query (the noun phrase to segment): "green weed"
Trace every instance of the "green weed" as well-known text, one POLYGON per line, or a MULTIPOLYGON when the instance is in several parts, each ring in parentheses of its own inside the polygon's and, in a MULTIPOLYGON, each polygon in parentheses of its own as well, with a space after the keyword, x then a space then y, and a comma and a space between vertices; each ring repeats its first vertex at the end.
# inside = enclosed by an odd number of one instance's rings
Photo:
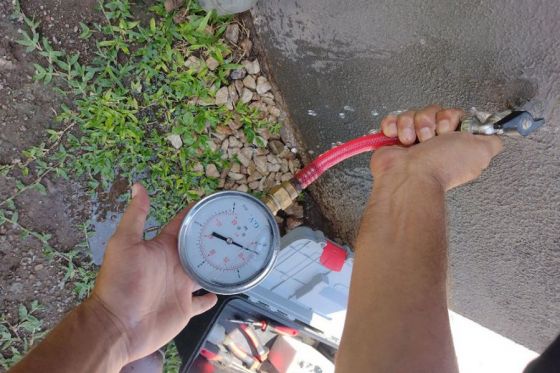
POLYGON ((165 356, 164 373, 174 373, 179 372, 180 367, 182 362, 177 350, 176 346, 174 342, 171 342, 165 346, 164 351, 165 356))
POLYGON ((24 304, 19 305, 18 314, 18 320, 13 325, 8 321, 4 315, 0 315, 0 367, 6 369, 18 362, 21 358, 23 353, 29 349, 34 343, 45 335, 47 331, 42 331, 43 321, 35 315, 44 308, 37 301, 33 301, 28 308, 24 304))
POLYGON ((33 148, 27 152, 28 159, 38 159, 48 151, 51 166, 47 163, 38 166, 40 172, 58 172, 64 176, 85 177, 91 191, 108 187, 118 174, 132 181, 141 180, 150 192, 155 209, 153 213, 158 221, 163 222, 188 203, 216 190, 218 183, 216 179, 207 177, 199 166, 213 163, 220 169, 232 161, 224 158, 211 139, 211 135, 217 124, 236 121, 242 124, 246 138, 257 146, 265 144, 258 134, 258 128, 267 127, 277 132, 278 124, 265 122, 257 111, 240 102, 231 110, 213 104, 216 91, 228 81, 229 72, 239 66, 230 49, 220 38, 226 29, 228 20, 203 11, 192 1, 189 6, 187 21, 177 24, 161 5, 153 7, 154 16, 146 26, 133 19, 127 0, 106 1, 101 7, 107 22, 91 29, 82 24, 82 38, 98 37, 96 55, 88 66, 80 64, 78 54, 68 55, 53 48, 47 39, 38 36, 38 24, 25 18, 30 30, 19 42, 30 51, 36 51, 47 60, 46 68, 36 64, 35 79, 48 83, 54 79, 63 80, 68 88, 63 93, 77 97, 72 108, 64 106, 58 119, 63 125, 63 130, 49 132, 52 143, 58 147, 53 153, 52 145, 33 148), (170 135, 180 135, 183 146, 175 149, 166 138, 170 135), (211 71, 204 62, 210 56, 220 63, 216 71, 211 71), (79 131, 69 131, 75 124, 79 131), (64 144, 59 140, 66 135, 64 144))

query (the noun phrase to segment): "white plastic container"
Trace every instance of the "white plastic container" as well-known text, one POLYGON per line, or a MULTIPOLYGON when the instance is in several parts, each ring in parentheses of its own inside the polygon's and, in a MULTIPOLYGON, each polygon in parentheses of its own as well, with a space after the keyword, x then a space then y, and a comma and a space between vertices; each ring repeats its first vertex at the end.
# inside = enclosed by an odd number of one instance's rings
POLYGON ((253 6, 257 3, 257 0, 199 0, 199 4, 207 11, 213 10, 217 11, 218 15, 227 15, 239 13, 249 10, 253 6))

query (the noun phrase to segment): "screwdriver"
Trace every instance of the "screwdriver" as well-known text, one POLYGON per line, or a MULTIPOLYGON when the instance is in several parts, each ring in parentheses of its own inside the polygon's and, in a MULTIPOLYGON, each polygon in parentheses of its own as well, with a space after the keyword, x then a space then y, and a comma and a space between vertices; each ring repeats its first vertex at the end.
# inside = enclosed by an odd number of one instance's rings
POLYGON ((229 321, 233 323, 241 324, 250 325, 263 331, 269 330, 274 333, 279 335, 290 336, 296 336, 299 334, 298 330, 285 326, 271 324, 264 320, 260 321, 250 320, 251 319, 245 320, 230 319, 229 321))

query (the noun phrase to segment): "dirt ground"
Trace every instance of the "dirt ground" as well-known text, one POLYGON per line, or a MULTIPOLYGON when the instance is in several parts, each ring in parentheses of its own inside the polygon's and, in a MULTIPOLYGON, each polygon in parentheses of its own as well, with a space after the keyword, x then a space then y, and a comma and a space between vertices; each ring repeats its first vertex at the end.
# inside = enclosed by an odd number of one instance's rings
MULTIPOLYGON (((20 37, 18 31, 23 26, 13 17, 14 5, 11 1, 1 1, 0 6, 0 104, 0 165, 21 162, 20 155, 22 151, 45 140, 45 129, 57 127, 54 119, 57 109, 62 102, 59 96, 49 87, 33 82, 33 63, 39 62, 34 55, 25 53, 24 48, 15 42, 20 37)), ((62 266, 54 266, 43 254, 42 245, 35 237, 22 238, 22 231, 5 223, 0 229, 0 302, 3 315, 11 322, 16 321, 18 304, 28 305, 32 300, 37 300, 45 308, 36 315, 44 321, 44 328, 51 328, 77 300, 69 283, 63 286, 64 270, 62 266)), ((47 191, 45 196, 34 190, 28 190, 15 199, 15 205, 20 217, 19 223, 28 229, 39 232, 50 232, 53 236, 51 243, 59 250, 68 250, 84 240, 84 234, 79 227, 89 213, 89 204, 78 184, 47 176, 42 182, 47 191)), ((86 46, 77 42, 78 38, 74 28, 80 20, 86 20, 93 17, 93 7, 85 6, 95 1, 72 1, 62 6, 61 1, 22 1, 22 9, 41 22, 41 28, 52 40, 56 39, 70 49, 85 50, 86 46)), ((17 178, 26 184, 36 177, 32 169, 29 176, 13 174, 0 178, 0 200, 4 200, 15 193, 17 178)))

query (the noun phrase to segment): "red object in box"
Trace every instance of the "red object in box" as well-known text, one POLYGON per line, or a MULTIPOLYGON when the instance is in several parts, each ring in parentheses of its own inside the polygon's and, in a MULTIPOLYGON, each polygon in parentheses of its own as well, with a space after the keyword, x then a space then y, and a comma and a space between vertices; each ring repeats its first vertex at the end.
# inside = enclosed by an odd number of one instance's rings
POLYGON ((323 249, 322 254, 320 258, 320 263, 327 268, 331 270, 336 272, 340 272, 347 258, 347 254, 346 250, 333 242, 329 240, 326 240, 326 245, 323 249))

